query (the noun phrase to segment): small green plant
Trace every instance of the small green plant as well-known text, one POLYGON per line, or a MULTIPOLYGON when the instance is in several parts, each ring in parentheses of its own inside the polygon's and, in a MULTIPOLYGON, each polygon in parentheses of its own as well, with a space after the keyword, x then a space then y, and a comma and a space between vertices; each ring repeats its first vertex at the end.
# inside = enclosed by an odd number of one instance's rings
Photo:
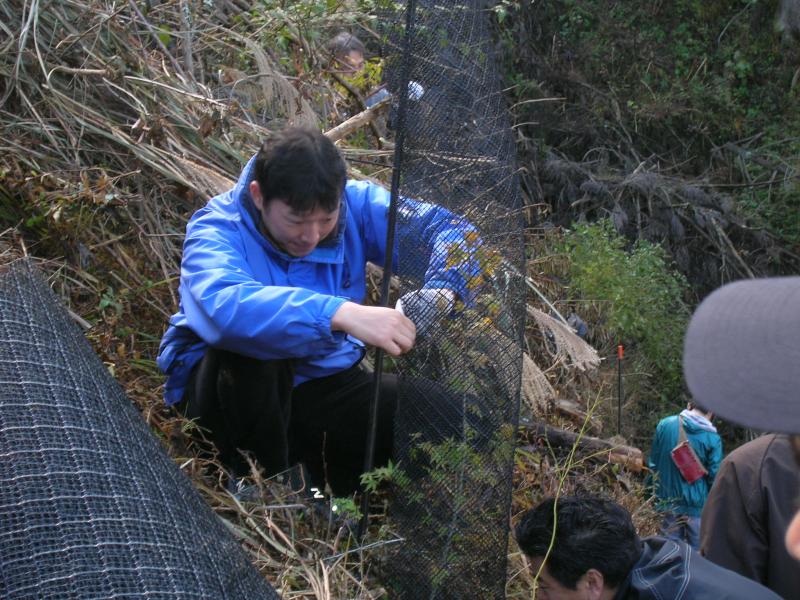
POLYGON ((352 497, 335 497, 331 499, 331 511, 337 515, 344 519, 358 520, 362 517, 362 513, 352 497))
POLYGON ((497 540, 491 533, 487 534, 487 524, 495 523, 498 528, 507 518, 503 508, 504 487, 508 485, 506 466, 512 461, 514 449, 507 431, 501 429, 489 439, 477 440, 476 432, 470 432, 471 427, 465 422, 463 436, 449 437, 437 442, 425 441, 418 437, 408 451, 408 459, 416 475, 413 480, 407 477, 395 481, 395 510, 406 515, 402 533, 422 540, 414 557, 415 567, 424 571, 437 597, 447 590, 463 590, 465 565, 480 569, 482 557, 492 562, 497 540), (484 499, 480 504, 475 503, 477 498, 484 499))
POLYGON ((101 296, 98 306, 98 308, 101 312, 108 308, 113 309, 116 316, 120 317, 123 311, 123 305, 121 300, 112 287, 108 286, 101 296))
POLYGON ((369 472, 361 474, 361 483, 366 491, 372 493, 376 492, 381 484, 391 482, 402 484, 407 481, 405 474, 390 460, 385 466, 376 468, 369 472))
POLYGON ((665 394, 676 394, 680 390, 682 341, 690 313, 683 297, 689 287, 684 277, 672 269, 665 252, 660 246, 641 240, 628 250, 626 239, 616 234, 610 221, 604 220, 596 223, 579 225, 565 236, 564 249, 570 260, 569 272, 574 296, 599 301, 606 328, 616 339, 634 341, 638 343, 651 368, 659 377, 660 387, 665 394))

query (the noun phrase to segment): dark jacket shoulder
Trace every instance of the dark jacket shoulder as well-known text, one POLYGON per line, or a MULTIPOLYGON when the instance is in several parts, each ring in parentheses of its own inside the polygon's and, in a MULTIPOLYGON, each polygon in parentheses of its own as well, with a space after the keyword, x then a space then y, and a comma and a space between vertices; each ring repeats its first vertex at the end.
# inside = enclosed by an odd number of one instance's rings
POLYGON ((800 493, 800 475, 788 437, 782 434, 766 434, 741 446, 725 457, 702 514, 700 553, 713 562, 763 584, 788 600, 798 598, 800 587, 800 563, 788 554, 784 541, 784 534, 795 514, 797 497, 800 493))
POLYGON ((712 563, 685 544, 659 537, 650 537, 642 540, 643 548, 641 556, 616 594, 615 600, 780 600, 779 596, 757 583, 712 563))

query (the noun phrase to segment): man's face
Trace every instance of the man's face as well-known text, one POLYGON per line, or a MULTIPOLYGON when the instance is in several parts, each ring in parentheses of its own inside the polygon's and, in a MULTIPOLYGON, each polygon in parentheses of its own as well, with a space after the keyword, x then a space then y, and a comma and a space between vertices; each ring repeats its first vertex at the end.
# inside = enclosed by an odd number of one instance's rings
MULTIPOLYGON (((535 596, 537 600, 596 600, 602 597, 602 580, 598 586, 596 579, 597 575, 602 578, 596 571, 592 570, 579 579, 576 585, 576 589, 567 588, 550 575, 546 565, 541 570, 538 580, 538 585, 535 596)), ((539 571, 542 561, 541 557, 531 559, 533 573, 535 574, 539 571)))
POLYGON ((285 201, 278 199, 273 199, 265 203, 261 195, 257 182, 253 181, 250 187, 251 194, 256 208, 260 211, 266 235, 277 247, 291 256, 298 257, 308 256, 317 246, 322 241, 333 232, 338 223, 339 211, 338 207, 331 212, 318 208, 302 213, 295 212, 285 201))
POLYGON ((347 73, 354 74, 362 70, 365 62, 363 54, 356 50, 351 50, 345 55, 339 57, 338 61, 341 71, 347 73))

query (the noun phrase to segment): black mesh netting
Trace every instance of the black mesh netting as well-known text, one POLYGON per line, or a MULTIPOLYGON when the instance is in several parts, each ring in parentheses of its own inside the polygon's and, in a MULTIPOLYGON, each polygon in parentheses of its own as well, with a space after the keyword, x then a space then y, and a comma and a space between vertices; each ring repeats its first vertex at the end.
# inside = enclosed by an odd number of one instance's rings
POLYGON ((193 489, 189 479, 173 464, 142 418, 101 363, 46 284, 26 262, 16 262, 0 274, 0 597, 6 599, 39 598, 67 599, 106 598, 278 598, 216 516, 193 489))
MULTIPOLYGON (((390 510, 391 522, 405 542, 394 546, 382 567, 392 598, 504 598, 514 435, 518 417, 524 319, 524 283, 519 276, 524 259, 519 186, 515 171, 515 146, 498 70, 493 58, 489 6, 486 2, 470 0, 463 2, 411 2, 383 15, 386 84, 396 100, 389 122, 395 127, 401 196, 435 203, 452 211, 453 220, 435 225, 444 229, 453 224, 476 228, 461 238, 439 239, 440 258, 466 283, 453 307, 444 295, 434 302, 416 295, 404 297, 418 327, 417 346, 395 366, 401 375, 400 402, 395 438, 400 467, 408 469, 408 481, 399 483, 390 510), (420 329, 420 322, 433 324, 420 329)), ((400 273, 418 273, 402 282, 402 295, 421 288, 429 257, 417 238, 402 236, 404 222, 421 207, 412 201, 400 200, 397 214, 400 273)))

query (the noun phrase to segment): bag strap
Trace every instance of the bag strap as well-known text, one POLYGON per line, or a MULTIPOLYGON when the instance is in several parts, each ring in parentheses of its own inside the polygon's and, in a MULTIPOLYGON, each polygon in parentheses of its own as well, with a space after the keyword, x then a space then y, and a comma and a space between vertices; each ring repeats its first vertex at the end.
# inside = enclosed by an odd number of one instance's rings
POLYGON ((683 415, 678 415, 679 425, 679 434, 678 443, 682 443, 688 441, 683 427, 682 416, 683 415))

